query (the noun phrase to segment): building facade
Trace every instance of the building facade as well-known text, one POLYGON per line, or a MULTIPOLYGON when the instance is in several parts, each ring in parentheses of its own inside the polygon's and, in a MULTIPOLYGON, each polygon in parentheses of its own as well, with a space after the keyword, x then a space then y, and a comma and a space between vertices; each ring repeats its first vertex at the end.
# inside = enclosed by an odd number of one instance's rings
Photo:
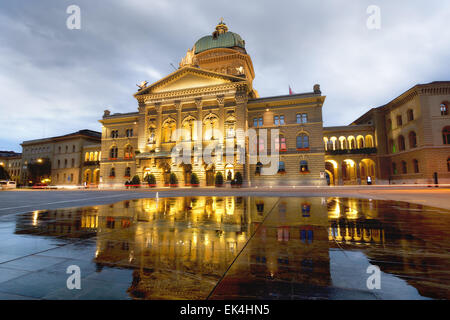
POLYGON ((228 31, 228 27, 222 22, 217 25, 214 34, 200 38, 181 61, 179 69, 151 85, 141 84, 138 92, 134 95, 138 103, 138 112, 111 115, 107 109, 102 120, 102 157, 100 167, 100 186, 122 186, 131 176, 138 175, 142 181, 147 174, 153 174, 159 186, 168 185, 170 174, 175 174, 181 186, 189 185, 193 172, 197 175, 202 186, 213 186, 217 172, 221 172, 226 181, 234 179, 236 173, 240 172, 246 185, 276 185, 283 184, 326 185, 322 138, 322 108, 325 98, 321 93, 319 85, 315 85, 312 92, 282 96, 260 98, 253 86, 254 73, 252 61, 245 49, 245 43, 238 34, 228 31), (181 162, 174 155, 173 150, 190 150, 191 156, 181 162), (271 164, 262 158, 277 153, 281 155, 271 164), (273 174, 266 174, 272 165, 276 166, 273 174), (211 162, 204 158, 205 154, 211 154, 211 162), (227 155, 222 157, 226 149, 227 155))
MULTIPOLYGON (((84 181, 83 169, 88 166, 94 170, 95 163, 89 163, 85 157, 86 152, 100 152, 100 146, 101 136, 100 132, 89 130, 81 130, 76 132, 60 136, 34 140, 24 141, 22 144, 22 169, 21 182, 24 184, 30 184, 28 166, 33 163, 41 163, 46 161, 50 161, 50 173, 45 178, 45 183, 52 185, 81 185, 84 181)), ((97 170, 100 166, 97 162, 97 170)))
POLYGON ((22 154, 11 151, 0 151, 0 164, 8 174, 10 179, 14 181, 18 184, 20 183, 21 169, 21 155, 22 154))
POLYGON ((366 176, 371 176, 373 181, 380 184, 421 184, 450 183, 450 116, 449 112, 450 90, 450 81, 441 81, 416 85, 385 105, 371 109, 348 126, 324 128, 324 146, 326 153, 325 157, 327 174, 331 177, 331 184, 352 184, 365 183, 366 176))

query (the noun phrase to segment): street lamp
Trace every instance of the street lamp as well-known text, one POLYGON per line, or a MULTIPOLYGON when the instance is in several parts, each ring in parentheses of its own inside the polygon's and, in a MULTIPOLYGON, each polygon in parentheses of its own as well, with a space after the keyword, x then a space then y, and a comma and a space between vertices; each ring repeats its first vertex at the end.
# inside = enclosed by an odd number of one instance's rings
POLYGON ((43 160, 40 158, 38 159, 37 160, 38 163, 42 163, 43 160))

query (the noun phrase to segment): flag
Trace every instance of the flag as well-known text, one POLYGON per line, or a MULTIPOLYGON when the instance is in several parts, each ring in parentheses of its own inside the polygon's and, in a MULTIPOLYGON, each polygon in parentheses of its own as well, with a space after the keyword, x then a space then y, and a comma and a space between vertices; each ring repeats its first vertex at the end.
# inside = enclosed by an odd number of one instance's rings
POLYGON ((294 93, 289 85, 289 95, 293 95, 294 93))

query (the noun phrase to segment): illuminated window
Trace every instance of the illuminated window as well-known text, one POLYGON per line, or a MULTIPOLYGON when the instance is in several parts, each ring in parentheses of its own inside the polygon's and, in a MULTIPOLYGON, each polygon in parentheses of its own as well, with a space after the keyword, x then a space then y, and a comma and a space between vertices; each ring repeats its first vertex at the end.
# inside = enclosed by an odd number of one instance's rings
POLYGON ((265 150, 265 141, 263 137, 259 136, 258 139, 258 148, 259 152, 261 152, 265 150))
POLYGON ((283 152, 287 150, 286 142, 286 138, 282 135, 278 136, 280 137, 275 138, 275 147, 277 151, 281 151, 283 152))
POLYGON ((280 125, 284 125, 285 123, 285 119, 284 115, 280 115, 280 121, 279 119, 280 125))
POLYGON ((124 157, 125 159, 129 159, 133 158, 133 149, 131 145, 127 145, 125 148, 124 153, 124 157))
POLYGON ((274 116, 274 123, 275 125, 279 125, 280 124, 279 117, 280 116, 274 116))
POLYGON ((395 162, 393 162, 392 165, 392 172, 395 176, 398 172, 397 171, 397 167, 395 162))
POLYGON ((300 172, 309 172, 308 168, 308 164, 307 161, 303 160, 301 161, 300 162, 300 172))

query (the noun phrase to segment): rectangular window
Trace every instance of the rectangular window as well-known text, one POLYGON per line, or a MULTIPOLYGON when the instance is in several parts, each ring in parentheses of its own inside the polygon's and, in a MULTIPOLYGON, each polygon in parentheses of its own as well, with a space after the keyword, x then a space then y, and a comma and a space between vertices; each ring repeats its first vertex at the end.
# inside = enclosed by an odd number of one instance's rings
POLYGON ((274 116, 274 123, 275 125, 279 125, 280 124, 279 119, 279 117, 278 116, 274 116))
POLYGON ((307 123, 308 122, 308 118, 306 113, 305 113, 303 114, 302 115, 302 123, 307 123))
POLYGON ((253 120, 253 126, 256 127, 258 126, 258 120, 259 119, 255 118, 253 120))
POLYGON ((259 126, 263 126, 263 119, 261 116, 259 119, 259 126))
POLYGON ((402 116, 400 115, 398 115, 396 119, 397 119, 397 126, 401 126, 402 124, 402 116))
POLYGON ((284 125, 285 123, 285 119, 284 115, 280 115, 280 120, 279 118, 280 125, 284 125))

